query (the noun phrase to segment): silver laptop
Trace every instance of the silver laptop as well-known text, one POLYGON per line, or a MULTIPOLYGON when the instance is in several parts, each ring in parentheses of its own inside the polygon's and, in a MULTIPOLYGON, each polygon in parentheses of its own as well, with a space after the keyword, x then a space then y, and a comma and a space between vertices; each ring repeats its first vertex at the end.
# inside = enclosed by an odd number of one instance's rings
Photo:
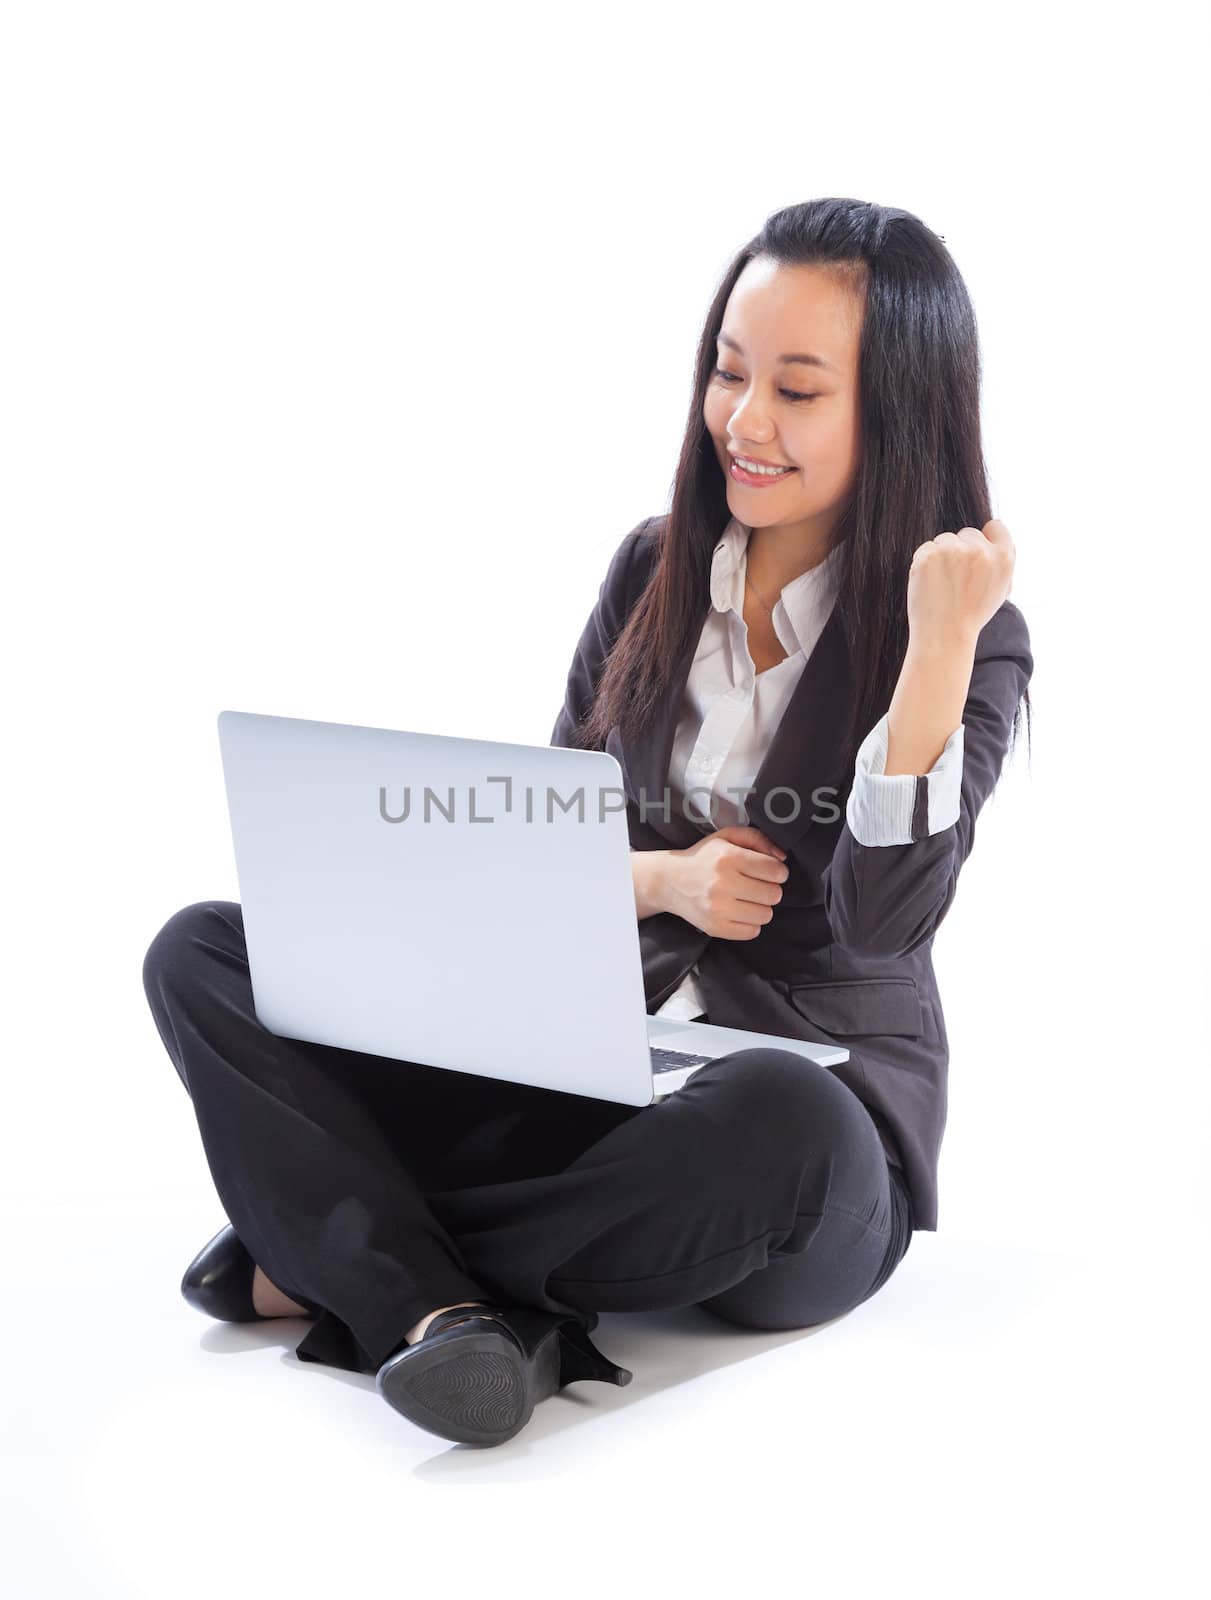
POLYGON ((847 1049, 767 1034, 649 1016, 646 1007, 621 768, 610 753, 506 743, 223 710, 218 727, 256 1016, 273 1034, 637 1107, 675 1093, 706 1062, 742 1048, 772 1045, 828 1066, 848 1059, 847 1049))

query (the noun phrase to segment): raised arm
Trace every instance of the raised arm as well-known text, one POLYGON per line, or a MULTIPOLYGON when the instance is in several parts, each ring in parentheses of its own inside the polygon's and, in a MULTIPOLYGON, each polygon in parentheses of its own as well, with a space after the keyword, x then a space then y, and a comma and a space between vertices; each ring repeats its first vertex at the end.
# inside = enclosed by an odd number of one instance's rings
POLYGON ((977 816, 997 783, 1008 747, 1015 709, 1034 672, 1028 630, 1020 610, 1005 597, 1013 571, 1013 546, 1002 523, 989 523, 986 528, 941 536, 919 550, 909 584, 910 642, 888 713, 873 727, 860 747, 843 827, 823 881, 825 909, 834 941, 860 956, 896 958, 910 953, 935 934, 953 899, 960 870, 973 846, 977 816))

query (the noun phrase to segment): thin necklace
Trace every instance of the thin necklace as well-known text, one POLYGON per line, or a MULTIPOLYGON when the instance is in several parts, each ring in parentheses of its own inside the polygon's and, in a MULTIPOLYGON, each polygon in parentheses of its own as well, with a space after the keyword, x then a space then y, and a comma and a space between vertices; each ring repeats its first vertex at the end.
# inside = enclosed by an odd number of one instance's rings
POLYGON ((773 620, 773 611, 756 590, 749 577, 746 564, 746 571, 745 576, 746 582, 761 604, 766 610, 770 617, 771 621, 773 620))

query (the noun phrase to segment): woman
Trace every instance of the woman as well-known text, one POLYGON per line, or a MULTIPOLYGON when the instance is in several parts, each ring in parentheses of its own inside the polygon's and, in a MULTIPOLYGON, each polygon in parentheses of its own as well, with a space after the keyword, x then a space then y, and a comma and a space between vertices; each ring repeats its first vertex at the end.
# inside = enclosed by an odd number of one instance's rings
POLYGON ((230 1221, 188 1268, 181 1288, 191 1303, 221 1318, 311 1314, 298 1357, 371 1374, 391 1405, 439 1436, 487 1446, 516 1435, 540 1399, 575 1380, 630 1381, 587 1338, 600 1313, 699 1305, 737 1326, 777 1329, 816 1325, 856 1307, 888 1281, 917 1227, 936 1228, 936 1164, 945 1117, 947 1043, 929 951, 1017 726, 1033 665, 1024 620, 1008 598, 1015 556, 1008 529, 991 518, 980 442, 976 329, 969 298, 943 243, 909 213, 850 200, 818 200, 777 212, 731 264, 710 308, 698 353, 694 397, 669 513, 640 524, 620 544, 578 645, 551 743, 611 750, 623 766, 648 1011, 848 1046, 849 1061, 828 1070, 779 1048, 743 1049, 711 1061, 663 1103, 639 1109, 274 1037, 254 1018, 240 906, 208 901, 176 912, 148 949, 144 984, 162 1039, 191 1097, 216 1188, 230 1221))

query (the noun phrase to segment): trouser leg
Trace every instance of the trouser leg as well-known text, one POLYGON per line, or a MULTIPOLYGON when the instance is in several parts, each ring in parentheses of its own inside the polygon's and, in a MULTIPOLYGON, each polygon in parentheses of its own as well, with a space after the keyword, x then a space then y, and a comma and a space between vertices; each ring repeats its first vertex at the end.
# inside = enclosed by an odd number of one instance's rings
POLYGON ((734 1323, 772 1329, 815 1325, 855 1307, 884 1280, 904 1239, 905 1216, 890 1188, 888 1162, 874 1124, 862 1103, 836 1075, 792 1052, 773 1047, 739 1050, 707 1064, 676 1094, 619 1121, 557 1173, 427 1194, 428 1206, 458 1243, 473 1275, 490 1276, 513 1301, 553 1310, 636 1311, 699 1304, 734 1323))
POLYGON ((214 901, 184 908, 168 921, 148 950, 143 976, 157 1028, 192 1098, 213 1180, 229 1219, 268 1277, 294 1300, 321 1309, 321 1321, 296 1350, 299 1358, 370 1372, 401 1342, 407 1329, 438 1305, 481 1298, 560 1311, 642 1310, 700 1304, 733 1322, 772 1328, 807 1326, 839 1315, 872 1292, 890 1259, 897 1217, 890 1204, 886 1159, 874 1125, 857 1097, 828 1070, 779 1048, 738 1051, 710 1063, 666 1103, 637 1108, 286 1039, 268 1033, 255 1018, 239 904, 214 901))
MULTIPOLYGON (((146 995, 161 1038, 193 1102, 207 1162, 223 1209, 257 1264, 284 1293, 312 1309, 327 1308, 351 1330, 368 1366, 395 1348, 412 1325, 436 1306, 484 1297, 455 1243, 432 1215, 372 1104, 380 1083, 372 1074, 401 1064, 272 1035, 255 1017, 240 906, 231 902, 204 902, 183 908, 168 919, 147 950, 143 971, 146 995)), ((417 1103, 414 1129, 403 1130, 418 1143, 430 1131, 424 1105, 417 1103)))

